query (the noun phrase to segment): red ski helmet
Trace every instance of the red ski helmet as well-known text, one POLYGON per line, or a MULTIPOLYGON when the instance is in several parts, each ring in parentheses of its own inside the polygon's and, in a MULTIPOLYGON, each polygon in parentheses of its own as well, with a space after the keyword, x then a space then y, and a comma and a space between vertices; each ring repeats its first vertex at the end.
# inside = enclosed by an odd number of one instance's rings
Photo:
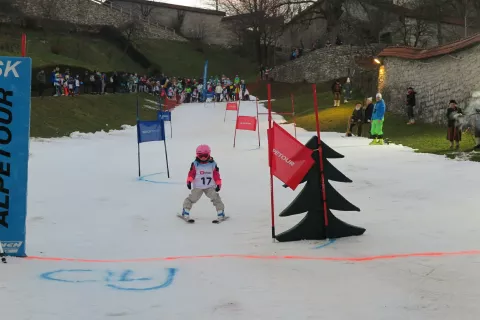
POLYGON ((202 155, 206 155, 210 156, 211 150, 209 146, 205 144, 201 144, 203 145, 199 145, 196 149, 196 154, 197 156, 202 155))

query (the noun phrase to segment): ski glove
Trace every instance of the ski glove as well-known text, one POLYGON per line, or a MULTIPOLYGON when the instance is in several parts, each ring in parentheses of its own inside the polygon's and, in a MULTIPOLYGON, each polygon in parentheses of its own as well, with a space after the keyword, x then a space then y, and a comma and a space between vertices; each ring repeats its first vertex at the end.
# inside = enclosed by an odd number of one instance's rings
POLYGON ((221 188, 221 185, 217 185, 215 189, 216 192, 219 192, 221 188))
POLYGON ((191 182, 187 182, 187 187, 190 191, 191 189, 191 182))

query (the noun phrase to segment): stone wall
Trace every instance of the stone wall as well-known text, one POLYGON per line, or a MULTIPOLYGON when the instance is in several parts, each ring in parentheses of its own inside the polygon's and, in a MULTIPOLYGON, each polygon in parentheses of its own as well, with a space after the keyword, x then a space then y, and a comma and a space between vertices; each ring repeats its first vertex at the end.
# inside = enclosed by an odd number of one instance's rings
POLYGON ((146 37, 165 39, 169 40, 186 41, 185 39, 168 30, 163 30, 160 28, 150 28, 150 25, 139 20, 139 16, 126 11, 116 10, 108 6, 89 0, 68 0, 68 2, 64 0, 14 0, 20 9, 28 16, 55 20, 66 21, 77 25, 94 27, 104 25, 119 27, 127 23, 134 22, 139 24, 139 29, 143 31, 142 35, 146 37))
POLYGON ((388 110, 401 114, 405 114, 405 107, 406 91, 409 86, 413 87, 417 93, 416 98, 417 105, 415 110, 417 118, 430 123, 442 123, 446 122, 445 113, 449 100, 454 99, 458 102, 460 107, 468 110, 473 92, 480 90, 480 44, 456 53, 423 60, 410 60, 392 57, 383 58, 383 74, 379 78, 384 80, 380 84, 380 89, 384 95, 388 110))
POLYGON ((319 40, 326 35, 326 30, 327 24, 326 20, 322 19, 315 19, 310 24, 292 23, 287 25, 283 33, 278 40, 278 44, 283 47, 291 48, 294 47, 301 47, 302 42, 305 48, 312 48, 313 43, 315 43, 319 40))
POLYGON ((134 0, 130 1, 126 0, 124 1, 115 1, 115 4, 122 6, 128 11, 131 9, 138 10, 142 5, 144 8, 148 5, 151 9, 149 18, 158 22, 167 27, 179 30, 184 37, 200 40, 208 44, 224 45, 230 45, 234 38, 229 29, 222 21, 226 13, 209 10, 164 4, 150 5, 143 4, 145 1, 134 0))
POLYGON ((270 73, 271 78, 275 81, 291 83, 307 81, 309 83, 321 82, 346 77, 356 72, 361 72, 364 68, 357 63, 358 60, 364 60, 372 61, 375 50, 372 53, 372 48, 348 46, 334 46, 330 48, 324 48, 315 50, 299 58, 276 67, 270 73))

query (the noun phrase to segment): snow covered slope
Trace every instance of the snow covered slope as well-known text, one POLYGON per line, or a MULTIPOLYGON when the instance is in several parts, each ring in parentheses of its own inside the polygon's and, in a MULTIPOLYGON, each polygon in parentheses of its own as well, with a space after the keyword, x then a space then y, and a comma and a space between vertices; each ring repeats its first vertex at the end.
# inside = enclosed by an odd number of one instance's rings
MULTIPOLYGON (((144 181, 138 181, 136 131, 134 127, 109 133, 77 134, 68 138, 31 141, 27 237, 27 253, 31 256, 59 259, 35 260, 9 258, 9 264, 0 266, 0 282, 1 320, 37 320, 156 319, 329 319, 340 320, 363 319, 478 319, 480 315, 480 250, 478 195, 479 164, 446 160, 439 156, 414 153, 411 149, 400 146, 368 146, 368 140, 360 138, 343 138, 340 134, 324 133, 322 138, 337 151, 345 155, 345 159, 332 159, 331 163, 353 180, 352 184, 332 183, 334 187, 351 202, 361 208, 362 212, 334 212, 343 221, 367 228, 365 235, 331 242, 313 241, 290 243, 273 243, 270 234, 269 184, 266 137, 266 115, 261 118, 262 147, 258 149, 256 132, 238 131, 235 150, 233 144, 235 112, 229 112, 223 123, 225 104, 192 104, 179 106, 173 113, 173 139, 167 140, 171 179, 167 179, 162 141, 141 144, 144 181), (175 217, 188 193, 185 183, 188 168, 194 158, 195 146, 208 143, 220 168, 224 184, 220 193, 231 219, 219 225, 210 223, 216 213, 208 199, 202 198, 192 211, 197 223, 190 225, 175 217), (413 253, 456 252, 456 255, 411 255, 413 253)), ((281 187, 281 181, 275 180, 277 233, 288 229, 301 219, 301 215, 279 219, 278 214, 303 186, 295 192, 281 187)), ((255 114, 255 102, 241 104, 241 115, 255 114)), ((299 129, 299 140, 305 143, 313 134, 299 129)))

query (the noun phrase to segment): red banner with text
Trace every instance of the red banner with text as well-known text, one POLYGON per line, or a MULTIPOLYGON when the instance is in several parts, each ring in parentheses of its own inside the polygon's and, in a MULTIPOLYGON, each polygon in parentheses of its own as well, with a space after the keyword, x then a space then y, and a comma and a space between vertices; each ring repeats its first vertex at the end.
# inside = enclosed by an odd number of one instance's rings
POLYGON ((270 165, 272 167, 273 175, 283 182, 294 191, 315 162, 311 156, 312 150, 303 145, 274 121, 272 128, 267 130, 270 154, 269 153, 270 165))

